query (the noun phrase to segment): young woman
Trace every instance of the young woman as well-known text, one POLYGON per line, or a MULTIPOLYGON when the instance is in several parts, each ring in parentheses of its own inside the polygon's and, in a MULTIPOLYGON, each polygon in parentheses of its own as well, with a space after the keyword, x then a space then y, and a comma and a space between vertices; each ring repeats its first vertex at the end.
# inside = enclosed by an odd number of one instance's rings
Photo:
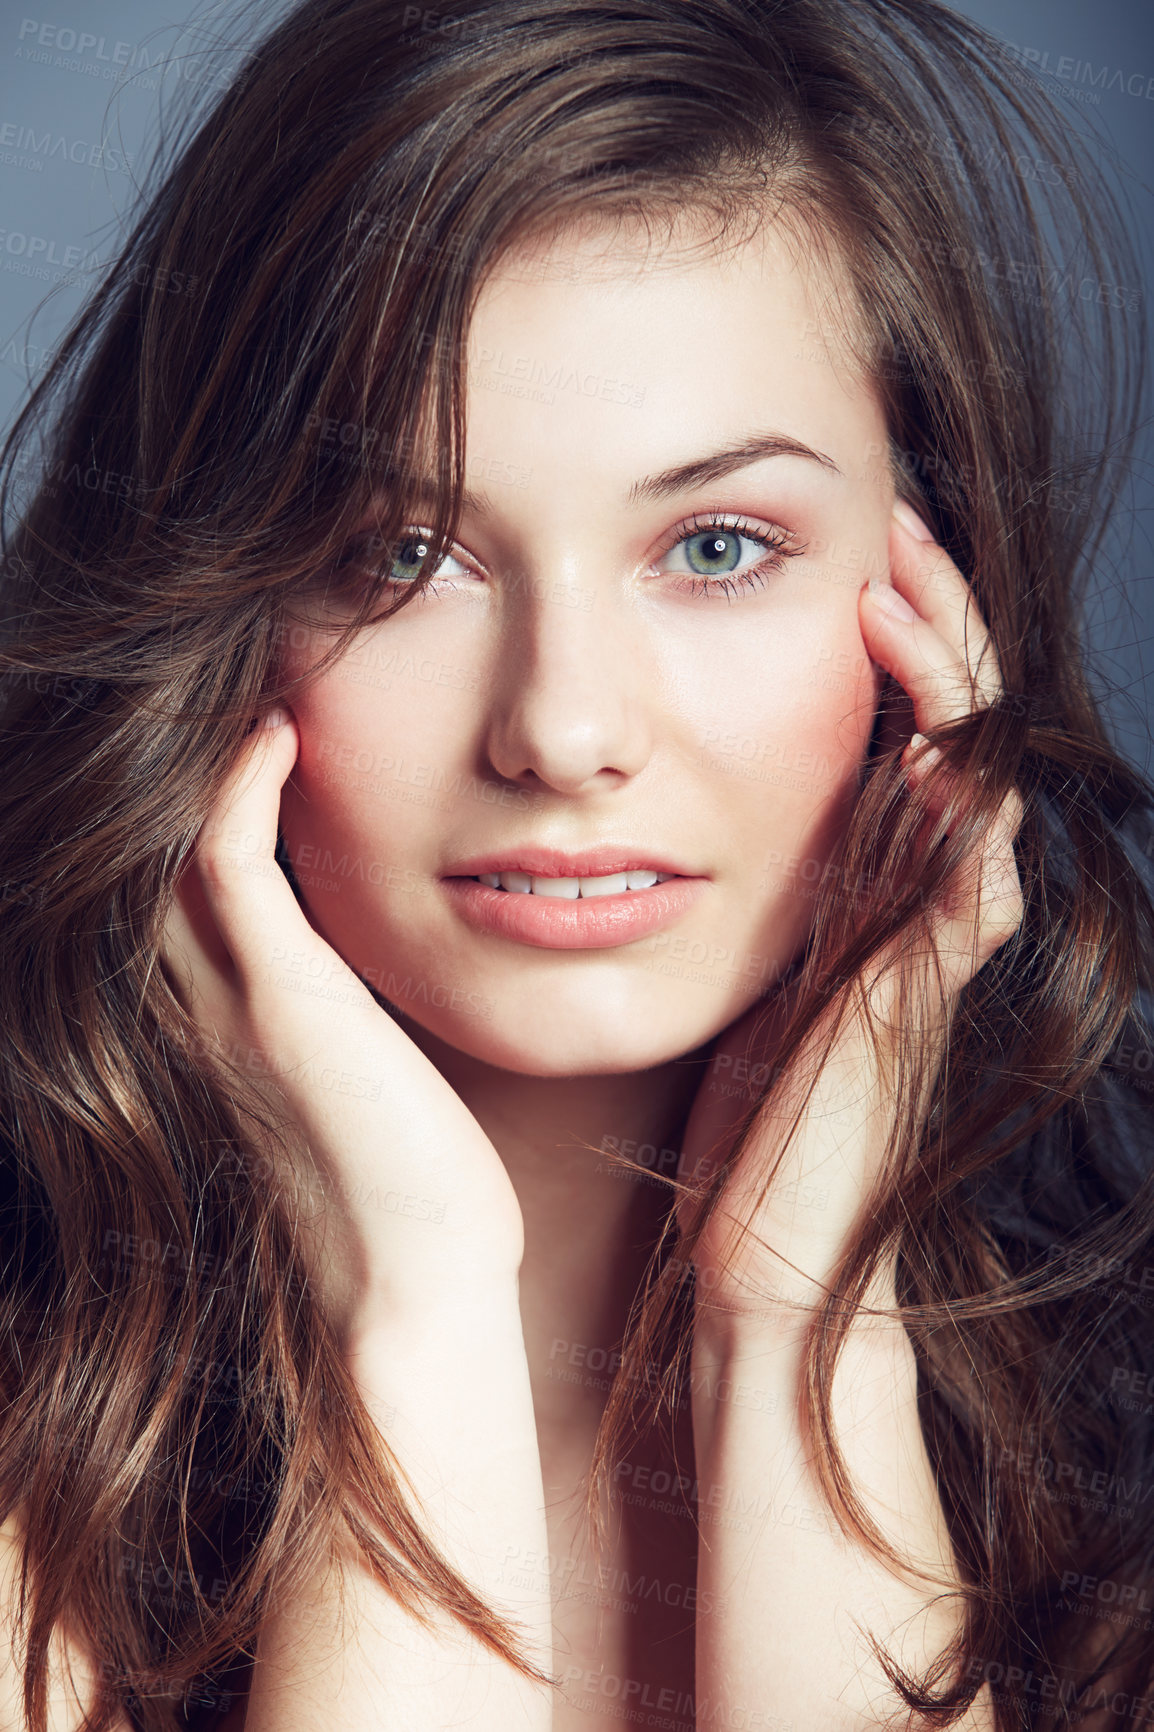
POLYGON ((1149 1094, 1149 788, 1112 750, 1084 675, 1077 604, 1133 439, 1141 335, 1123 293, 1135 270, 1095 169, 981 33, 929 0, 503 0, 436 14, 376 0, 307 0, 280 22, 189 136, 10 440, 6 562, 3 1512, 6 1724, 62 1728, 433 1729, 1012 1727, 1154 1721, 1154 1526, 1143 1483, 1154 1354, 1149 1094))

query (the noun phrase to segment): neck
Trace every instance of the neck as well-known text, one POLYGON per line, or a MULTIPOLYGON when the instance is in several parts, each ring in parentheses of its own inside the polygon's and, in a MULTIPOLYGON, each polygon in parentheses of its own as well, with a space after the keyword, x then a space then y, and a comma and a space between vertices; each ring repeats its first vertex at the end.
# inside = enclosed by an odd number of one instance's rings
POLYGON ((403 1026, 464 1101, 502 1157, 520 1202, 525 1225, 525 1251, 520 1280, 521 1306, 535 1402, 542 1433, 570 1438, 592 1433, 602 1412, 628 1314, 673 1199, 672 1189, 651 1175, 675 1176, 682 1131, 701 1073, 707 1047, 646 1071, 594 1076, 536 1077, 497 1068, 448 1045, 405 1017, 403 1026), (647 1168, 645 1177, 624 1171, 612 1158, 615 1149, 647 1168))

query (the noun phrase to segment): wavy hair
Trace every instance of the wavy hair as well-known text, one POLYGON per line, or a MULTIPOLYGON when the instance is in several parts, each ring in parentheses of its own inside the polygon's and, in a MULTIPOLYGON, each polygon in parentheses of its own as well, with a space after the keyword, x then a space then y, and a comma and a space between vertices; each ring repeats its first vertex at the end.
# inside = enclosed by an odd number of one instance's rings
MULTIPOLYGON (((1141 1275, 1154 1265, 1148 1027, 1154 913, 1143 876, 1154 791, 1113 748, 1088 681, 1079 610, 1134 448, 1143 352, 1137 269, 1117 200, 1096 159, 994 38, 930 0, 457 0, 451 19, 391 0, 305 0, 275 24, 158 158, 128 239, 33 391, 5 446, 0 975, 2 1205, 0 1507, 24 1515, 25 1713, 45 1732, 48 1640, 57 1624, 76 1632, 99 1661, 93 1732, 121 1711, 143 1732, 211 1722, 276 1595, 294 1593, 344 1528, 380 1579, 419 1616, 439 1606, 528 1673, 513 1633, 429 1544, 306 1283, 293 1211, 242 1064, 210 1063, 157 958, 175 880, 256 715, 313 671, 288 676, 293 625, 347 568, 350 536, 370 506, 386 545, 401 535, 425 454, 432 454, 436 529, 421 584, 455 539, 464 482, 463 349, 480 284, 510 246, 579 222, 709 216, 719 240, 786 209, 844 260, 861 318, 861 357, 885 404, 891 447, 878 455, 971 583, 1005 675, 1005 698, 933 735, 971 795, 966 817, 927 852, 910 853, 921 814, 879 733, 843 845, 820 883, 782 1063, 887 945, 925 937, 926 910, 1009 786, 1026 800, 1017 852, 1027 908, 1021 929, 963 992, 938 1075, 908 1041, 886 1190, 846 1256, 811 1338, 806 1398, 829 1497, 847 1530, 885 1550, 846 1476, 830 1420, 830 1377, 850 1315, 883 1256, 897 1255, 901 1310, 918 1355, 921 1420, 961 1571, 966 1616, 957 1644, 927 1678, 893 1677, 905 1702, 947 1726, 988 1683, 1001 1730, 1033 1723, 1029 1699, 1002 1681, 1054 1675, 1055 1724, 1103 1724, 1119 1690, 1138 1706, 1154 1675, 1140 1620, 1083 1617, 1070 1572, 1115 1582, 1123 1606, 1154 1596, 1154 1505, 1144 1484, 1148 1430, 1109 1393, 1154 1373, 1154 1338, 1141 1275), (1102 1522, 1083 1484, 1129 1513, 1102 1522)), ((678 1401, 690 1319, 689 1244, 668 1233, 626 1337, 592 1479, 605 1479, 630 1426, 678 1401)), ((379 611, 380 588, 364 573, 355 608, 320 665, 329 665, 379 611)), ((750 1098, 751 1129, 775 1081, 750 1098)))

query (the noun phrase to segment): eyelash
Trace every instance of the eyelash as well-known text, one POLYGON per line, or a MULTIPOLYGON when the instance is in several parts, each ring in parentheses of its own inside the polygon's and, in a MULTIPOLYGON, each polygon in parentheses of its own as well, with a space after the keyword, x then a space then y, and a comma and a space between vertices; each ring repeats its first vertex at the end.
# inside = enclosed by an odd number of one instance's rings
MULTIPOLYGON (((770 577, 783 569, 787 560, 805 553, 805 544, 797 543, 791 531, 779 528, 769 533, 755 529, 745 518, 714 514, 702 516, 695 514, 678 528, 673 538, 658 557, 663 558, 684 542, 709 530, 733 533, 744 539, 758 543, 767 550, 767 556, 747 570, 713 577, 689 573, 680 573, 674 587, 692 595, 735 594, 764 587, 770 577)), ((339 569, 373 570, 362 563, 363 552, 376 539, 371 533, 356 540, 339 563, 339 569)), ((393 552, 407 539, 428 536, 432 533, 416 525, 404 528, 393 552)), ((386 578, 383 587, 388 590, 403 590, 411 585, 386 578)), ((433 588, 437 580, 430 579, 427 587, 433 588)))
POLYGON ((698 574, 680 574, 684 580, 674 586, 690 594, 711 595, 722 592, 732 596, 742 590, 763 588, 770 577, 783 569, 787 560, 805 552, 804 545, 796 543, 792 532, 778 527, 769 534, 755 529, 745 518, 713 514, 702 517, 695 514, 679 528, 674 538, 663 551, 661 558, 696 535, 712 529, 736 534, 745 539, 760 543, 767 551, 767 556, 746 571, 709 577, 698 574))

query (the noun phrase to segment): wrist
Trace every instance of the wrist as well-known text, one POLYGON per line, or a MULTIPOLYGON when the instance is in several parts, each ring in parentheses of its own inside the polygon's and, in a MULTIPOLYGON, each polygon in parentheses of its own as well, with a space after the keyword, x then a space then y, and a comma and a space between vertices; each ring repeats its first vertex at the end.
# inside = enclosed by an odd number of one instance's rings
POLYGON ((435 1288, 417 1297, 378 1293, 358 1300, 349 1310, 341 1334, 342 1351, 348 1360, 412 1354, 438 1359, 475 1350, 478 1343, 514 1338, 523 1344, 518 1272, 511 1271, 435 1288))
MULTIPOLYGON (((803 1341, 834 1287, 837 1265, 828 1260, 812 1265, 821 1269, 820 1275, 787 1267, 772 1284, 760 1278, 757 1287, 735 1291, 733 1284, 712 1281, 698 1270, 694 1304, 694 1344, 715 1354, 742 1350, 747 1343, 755 1351, 759 1341, 803 1341)), ((896 1250, 882 1256, 861 1299, 851 1304, 850 1330, 859 1333, 868 1325, 882 1325, 897 1321, 896 1250)))
POLYGON ((539 1479, 539 1450, 525 1340, 516 1286, 510 1283, 473 1294, 467 1304, 434 1299, 422 1310, 365 1315, 344 1337, 342 1357, 358 1395, 400 1460, 440 1464, 436 1474, 448 1471, 460 1490, 474 1483, 481 1491, 505 1471, 503 1464, 516 1459, 528 1486, 534 1475, 539 1479))
MULTIPOLYGON (((821 1291, 740 1310, 720 1305, 695 1308, 689 1378, 695 1447, 700 1464, 738 1430, 754 1426, 768 1438, 784 1435, 797 1424, 812 1328, 826 1292, 821 1291)), ((872 1388, 879 1377, 891 1388, 913 1351, 896 1302, 892 1259, 880 1267, 861 1303, 854 1307, 839 1352, 831 1399, 835 1416, 843 1417, 853 1407, 856 1386, 863 1381, 872 1388)))

